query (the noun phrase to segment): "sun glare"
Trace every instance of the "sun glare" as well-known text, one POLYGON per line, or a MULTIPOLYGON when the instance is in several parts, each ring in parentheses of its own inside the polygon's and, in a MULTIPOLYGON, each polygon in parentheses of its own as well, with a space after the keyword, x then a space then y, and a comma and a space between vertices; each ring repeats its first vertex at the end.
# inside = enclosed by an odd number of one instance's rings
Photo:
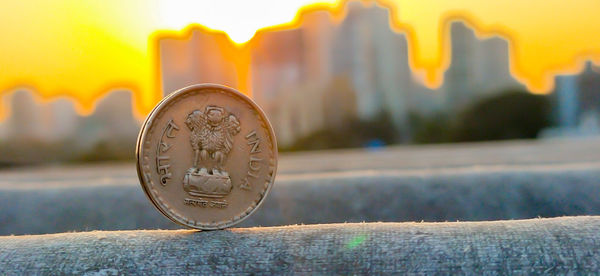
POLYGON ((191 23, 199 23, 211 29, 225 31, 234 43, 241 44, 247 42, 253 37, 258 30, 267 27, 284 24, 293 21, 300 8, 306 6, 317 3, 326 4, 336 4, 335 0, 324 1, 306 0, 294 0, 278 1, 266 0, 244 1, 193 1, 177 0, 175 1, 160 1, 157 10, 159 20, 159 24, 163 29, 176 30, 182 29, 191 23))

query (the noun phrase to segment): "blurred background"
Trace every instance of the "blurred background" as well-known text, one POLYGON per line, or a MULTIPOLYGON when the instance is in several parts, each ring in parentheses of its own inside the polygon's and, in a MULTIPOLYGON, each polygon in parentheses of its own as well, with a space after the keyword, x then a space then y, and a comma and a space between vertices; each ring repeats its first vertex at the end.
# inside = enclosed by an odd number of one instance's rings
MULTIPOLYGON (((350 1, 343 4, 346 14, 340 19, 333 18, 331 12, 317 9, 303 13, 296 27, 261 31, 243 46, 233 43, 222 33, 198 26, 189 28, 187 34, 162 34, 157 40, 159 75, 163 95, 194 83, 213 82, 239 88, 250 94, 265 111, 274 126, 281 152, 347 148, 380 148, 388 145, 467 142, 512 139, 550 139, 560 137, 584 137, 600 135, 600 67, 589 61, 574 73, 552 76, 555 85, 542 94, 533 93, 511 73, 510 44, 503 36, 479 37, 471 26, 459 20, 449 22, 449 41, 447 45, 450 62, 439 87, 431 88, 411 70, 409 44, 405 33, 394 30, 390 24, 390 9, 371 3, 350 1), (240 72, 240 58, 247 62, 246 72, 240 72)), ((91 113, 83 115, 72 100, 66 97, 44 97, 26 86, 1 93, 6 116, 0 123, 0 166, 107 161, 133 161, 134 146, 143 116, 135 114, 131 90, 116 89, 98 98, 91 113)))
POLYGON ((600 31, 600 2, 595 0, 519 0, 325 1, 300 0, 276 1, 194 1, 178 0, 116 1, 7 1, 0 10, 0 235, 50 233, 78 230, 179 228, 156 211, 140 189, 135 167, 135 144, 142 121, 160 99, 172 92, 192 84, 210 82, 231 86, 252 97, 266 112, 275 130, 280 152, 276 182, 263 206, 241 226, 374 221, 448 221, 516 219, 600 214, 600 31))

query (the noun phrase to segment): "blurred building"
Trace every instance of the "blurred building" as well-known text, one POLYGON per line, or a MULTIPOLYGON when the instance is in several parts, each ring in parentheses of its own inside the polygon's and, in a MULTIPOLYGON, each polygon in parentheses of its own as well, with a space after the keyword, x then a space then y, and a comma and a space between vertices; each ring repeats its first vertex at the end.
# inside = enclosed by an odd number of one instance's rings
POLYGON ((311 129, 321 127, 318 119, 322 118, 320 101, 315 101, 313 93, 315 89, 303 89, 299 86, 308 78, 306 69, 303 65, 305 60, 303 42, 303 32, 299 29, 263 33, 253 41, 251 54, 252 60, 251 64, 253 97, 265 111, 276 131, 280 142, 291 141, 295 136, 299 136, 311 129), (312 112, 315 116, 305 116, 312 112), (317 118, 317 122, 312 121, 317 118))
POLYGON ((600 66, 595 66, 591 62, 587 62, 582 72, 575 75, 564 75, 555 77, 555 90, 553 94, 554 112, 554 117, 557 127, 546 130, 543 134, 544 137, 585 136, 596 135, 600 135, 600 66))
MULTIPOLYGON (((78 114, 72 101, 65 98, 42 100, 36 98, 31 91, 19 90, 2 98, 9 107, 9 115, 6 121, 0 123, 0 153, 10 152, 13 156, 8 156, 16 161, 33 161, 37 162, 42 161, 35 156, 36 147, 50 152, 39 154, 41 158, 53 158, 43 154, 59 154, 63 156, 75 156, 92 148, 100 143, 123 144, 122 148, 130 148, 134 145, 139 131, 140 123, 133 115, 132 108, 131 93, 126 91, 117 91, 110 93, 99 101, 91 115, 83 116, 78 114)), ((1 156, 0 161, 7 161, 5 156, 1 156)), ((128 152, 131 156, 133 156, 133 152, 128 152)))
MULTIPOLYGON (((263 107, 273 124, 281 145, 285 145, 320 129, 337 127, 353 118, 366 121, 374 119, 383 112, 389 114, 402 140, 409 140, 408 117, 411 112, 425 114, 441 111, 453 112, 483 96, 515 88, 524 88, 510 74, 507 41, 498 37, 479 40, 471 29, 462 23, 455 22, 450 27, 451 45, 451 64, 441 88, 433 90, 426 87, 415 78, 410 69, 406 36, 390 29, 388 10, 375 4, 367 5, 357 1, 347 2, 347 15, 339 24, 335 23, 327 12, 319 11, 305 14, 298 29, 280 31, 262 32, 250 42, 250 77, 254 99, 263 107)), ((236 75, 223 47, 215 39, 215 35, 203 33, 197 29, 189 39, 165 39, 160 43, 164 90, 170 91, 188 84, 207 81, 228 84, 235 87, 236 75)))
POLYGON ((6 96, 2 99, 8 106, 10 114, 6 121, 1 123, 3 127, 0 130, 0 139, 7 140, 12 140, 43 141, 54 142, 66 139, 74 135, 77 124, 77 115, 71 101, 64 98, 48 101, 37 98, 30 91, 20 90, 6 96))
POLYGON ((80 148, 88 148, 99 143, 123 143, 134 144, 137 139, 140 127, 140 123, 134 116, 132 110, 132 101, 131 92, 119 90, 108 94, 97 102, 95 109, 92 114, 88 116, 80 117, 77 126, 77 143, 80 148))
POLYGON ((408 110, 416 105, 411 94, 426 88, 416 83, 412 78, 408 64, 406 40, 404 35, 393 32, 389 27, 387 10, 376 6, 366 7, 357 2, 349 2, 347 15, 339 25, 335 25, 328 12, 315 12, 306 14, 300 27, 295 30, 265 33, 257 41, 252 60, 252 79, 254 96, 258 103, 263 106, 274 122, 274 127, 283 146, 298 138, 324 128, 336 128, 353 119, 371 120, 382 112, 389 112, 399 128, 404 126, 408 110))
POLYGON ((226 36, 221 33, 212 33, 198 29, 194 29, 188 37, 181 37, 164 38, 159 41, 160 61, 160 66, 162 74, 163 91, 165 95, 187 86, 199 83, 216 83, 234 87, 238 86, 235 63, 234 64, 235 53, 226 36))
MULTIPOLYGON (((271 120, 281 145, 289 144, 299 137, 305 136, 316 130, 328 127, 334 127, 342 122, 335 122, 326 119, 328 110, 340 105, 346 106, 354 106, 353 97, 336 98, 330 96, 334 94, 339 95, 341 91, 334 91, 331 67, 333 25, 327 12, 314 12, 305 17, 302 26, 298 29, 274 32, 262 33, 252 42, 252 77, 253 95, 258 104, 263 108, 271 120)), ((355 113, 351 108, 336 109, 338 113, 346 112, 350 114, 355 113)), ((342 117, 348 115, 338 114, 342 117)))
POLYGON ((507 41, 497 36, 485 39, 478 39, 473 30, 461 22, 453 22, 450 27, 451 44, 451 64, 448 70, 445 72, 443 84, 441 88, 446 97, 445 107, 454 110, 462 108, 466 105, 482 97, 512 89, 525 90, 525 87, 514 79, 510 73, 509 62, 509 50, 507 41))
MULTIPOLYGON (((350 122, 375 120, 383 112, 389 115, 401 141, 409 141, 411 135, 408 122, 410 113, 429 114, 444 112, 453 114, 480 98, 512 89, 526 89, 510 75, 508 42, 500 37, 480 39, 470 27, 458 21, 450 24, 451 64, 445 73, 443 85, 436 89, 427 88, 414 76, 409 65, 408 46, 405 34, 390 30, 388 10, 375 4, 365 5, 361 2, 353 1, 347 3, 348 13, 341 21, 335 22, 327 11, 317 11, 305 14, 298 29, 261 32, 244 47, 232 44, 225 35, 199 28, 182 37, 167 37, 159 40, 161 77, 165 94, 194 83, 211 82, 236 87, 248 82, 253 97, 269 116, 281 146, 286 146, 319 130, 341 128, 350 122), (242 64, 247 66, 247 72, 240 70, 242 64)), ((123 91, 110 93, 98 102, 96 109, 89 117, 78 116, 71 101, 64 99, 41 101, 28 92, 20 91, 3 97, 11 111, 9 118, 0 124, 0 141, 19 140, 61 141, 70 139, 83 148, 108 140, 135 141, 140 124, 131 113, 131 94, 123 91)), ((581 74, 557 77, 554 96, 556 120, 563 129, 574 129, 582 126, 597 132, 600 110, 600 68, 589 64, 581 74)))

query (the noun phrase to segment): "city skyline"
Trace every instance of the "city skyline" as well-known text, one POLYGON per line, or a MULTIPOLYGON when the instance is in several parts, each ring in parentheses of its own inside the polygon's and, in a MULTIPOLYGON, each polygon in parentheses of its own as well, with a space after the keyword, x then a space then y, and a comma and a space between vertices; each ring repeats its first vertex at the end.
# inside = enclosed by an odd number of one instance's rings
MULTIPOLYGON (((341 22, 333 23, 328 12, 315 12, 305 16, 302 25, 295 29, 264 33, 250 44, 250 81, 255 101, 265 110, 271 121, 282 145, 288 145, 296 139, 321 129, 338 127, 345 120, 351 119, 370 120, 385 111, 390 115, 395 128, 408 135, 408 118, 411 112, 427 114, 448 109, 455 110, 483 96, 511 89, 526 89, 510 75, 507 41, 497 37, 480 40, 473 30, 461 22, 456 22, 451 26, 453 63, 446 73, 446 81, 440 88, 432 89, 419 82, 410 67, 408 43, 405 34, 395 32, 388 27, 389 16, 386 9, 374 5, 366 7, 358 2, 350 2, 346 16, 341 22)), ((239 83, 238 74, 225 68, 236 68, 234 62, 228 58, 229 48, 220 47, 223 37, 195 29, 187 36, 164 39, 160 42, 161 56, 161 67, 164 91, 170 91, 199 82, 214 82, 234 86, 239 83)))
MULTIPOLYGON (((335 127, 353 118, 370 120, 383 111, 389 114, 395 127, 405 133, 410 112, 428 114, 459 109, 479 98, 510 89, 527 89, 510 74, 508 42, 500 37, 480 39, 472 28, 462 22, 455 22, 450 26, 452 63, 445 74, 446 83, 436 89, 428 88, 419 81, 410 67, 408 42, 405 34, 394 32, 388 25, 388 12, 384 8, 350 2, 347 14, 341 22, 332 22, 330 13, 322 11, 306 15, 301 26, 294 29, 264 33, 254 41, 247 50, 251 61, 249 79, 239 81, 247 74, 236 71, 237 65, 226 37, 200 28, 191 31, 189 36, 164 38, 159 43, 163 90, 171 91, 200 82, 213 82, 236 87, 241 82, 248 82, 254 92, 253 97, 270 117, 282 145, 286 145, 319 129, 335 127)), ((22 91, 16 94, 22 100, 14 102, 12 95, 3 96, 21 114, 0 124, 0 138, 32 136, 54 140, 83 133, 93 141, 104 139, 100 131, 89 127, 78 130, 79 124, 73 123, 84 121, 73 103, 64 97, 56 101, 41 100, 34 93, 22 91), (17 131, 16 126, 27 126, 17 131)), ((130 106, 134 96, 132 92, 108 93, 97 106, 118 105, 113 112, 92 112, 90 118, 97 118, 100 113, 113 115, 101 120, 108 127, 116 127, 123 136, 135 137, 140 120, 130 106)))
MULTIPOLYGON (((293 29, 302 25, 304 18, 315 12, 326 12, 334 23, 342 21, 348 12, 347 6, 357 1, 335 0, 315 1, 311 0, 251 2, 243 1, 221 1, 214 5, 207 1, 173 1, 157 0, 124 4, 120 1, 106 1, 88 4, 65 0, 53 2, 12 2, 0 12, 0 37, 6 39, 2 45, 0 60, 4 71, 0 76, 0 93, 5 94, 16 89, 29 88, 45 99, 66 96, 74 99, 79 114, 91 113, 96 100, 112 89, 130 89, 133 93, 134 110, 139 117, 145 116, 162 96, 159 78, 159 57, 158 40, 175 35, 185 36, 192 28, 200 27, 225 37, 229 48, 239 50, 236 69, 241 76, 250 64, 245 49, 263 34, 275 30, 293 29), (37 19, 33 21, 21 21, 23 16, 37 19)), ((507 40, 509 45, 509 66, 512 76, 535 93, 551 92, 556 74, 570 74, 582 70, 587 60, 600 65, 600 39, 596 34, 600 32, 596 10, 600 9, 600 2, 592 0, 577 0, 566 2, 558 0, 508 1, 477 1, 471 0, 449 1, 431 0, 415 2, 403 0, 359 1, 366 6, 379 6, 389 12, 388 28, 407 36, 409 65, 417 80, 433 90, 439 88, 451 61, 449 30, 453 21, 460 20, 475 30, 476 37, 483 38, 499 36, 507 40)), ((240 82, 238 88, 248 94, 252 93, 247 82, 240 82)), ((0 118, 6 114, 0 110, 0 118)))

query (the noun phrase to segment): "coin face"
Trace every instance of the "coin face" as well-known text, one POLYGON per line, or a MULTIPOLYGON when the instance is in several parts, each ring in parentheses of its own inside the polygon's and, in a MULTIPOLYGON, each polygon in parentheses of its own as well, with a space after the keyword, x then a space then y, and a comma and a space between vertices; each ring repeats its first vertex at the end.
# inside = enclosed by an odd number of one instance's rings
POLYGON ((272 127, 261 109, 250 99, 232 88, 213 84, 201 84, 187 87, 173 93, 162 100, 149 115, 143 125, 138 138, 137 153, 137 169, 141 184, 145 192, 157 209, 174 222, 193 228, 208 230, 226 228, 242 221, 258 208, 272 187, 277 165, 277 145, 272 127))

